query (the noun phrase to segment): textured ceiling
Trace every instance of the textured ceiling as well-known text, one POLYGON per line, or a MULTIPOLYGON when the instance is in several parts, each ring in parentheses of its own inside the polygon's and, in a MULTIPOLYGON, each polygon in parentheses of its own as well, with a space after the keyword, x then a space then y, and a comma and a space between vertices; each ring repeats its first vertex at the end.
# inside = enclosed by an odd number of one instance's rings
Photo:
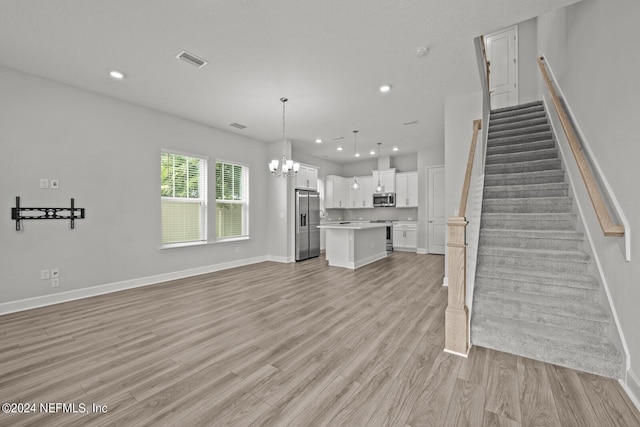
POLYGON ((577 0, 412 0, 95 0, 0 0, 0 64, 182 117, 265 142, 281 139, 281 97, 287 96, 287 138, 293 139, 296 149, 337 162, 353 161, 353 129, 359 129, 358 144, 363 157, 381 141, 383 155, 390 154, 391 146, 399 146, 398 156, 443 143, 444 97, 479 90, 473 38, 572 3, 577 0), (210 62, 200 70, 174 58, 183 48, 210 62), (107 77, 110 69, 122 70, 128 77, 119 82, 107 77), (382 95, 377 88, 384 83, 392 85, 392 91, 382 95), (430 48, 427 56, 418 57, 415 50, 424 46, 430 48), (235 121, 248 127, 242 131, 228 126, 235 121), (341 153, 335 150, 340 143, 346 148, 341 153), (346 138, 339 143, 332 139, 341 135, 346 138), (418 124, 402 126, 415 120, 418 124), (322 137, 323 144, 313 142, 322 137))

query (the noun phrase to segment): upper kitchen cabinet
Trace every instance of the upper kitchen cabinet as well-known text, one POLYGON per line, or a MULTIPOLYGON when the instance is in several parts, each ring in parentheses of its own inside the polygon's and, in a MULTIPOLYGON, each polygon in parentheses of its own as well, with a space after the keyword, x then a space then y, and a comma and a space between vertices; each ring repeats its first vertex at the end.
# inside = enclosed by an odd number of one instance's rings
POLYGON ((418 207, 418 177, 417 172, 407 172, 405 173, 400 173, 396 174, 396 208, 418 207))
POLYGON ((346 178, 334 175, 327 175, 325 183, 325 208, 330 209, 343 209, 348 207, 348 202, 349 180, 346 178))
POLYGON ((310 166, 300 165, 299 171, 296 176, 295 185, 298 189, 317 190, 318 170, 310 166))
MULTIPOLYGON (((396 175, 395 168, 385 170, 374 170, 372 175, 374 188, 377 187, 378 181, 379 180, 382 190, 378 193, 392 193, 396 192, 396 175)), ((375 193, 379 192, 374 190, 375 193)))
POLYGON ((348 208, 373 208, 373 177, 368 176, 357 177, 359 187, 356 191, 351 187, 352 179, 348 179, 348 208))

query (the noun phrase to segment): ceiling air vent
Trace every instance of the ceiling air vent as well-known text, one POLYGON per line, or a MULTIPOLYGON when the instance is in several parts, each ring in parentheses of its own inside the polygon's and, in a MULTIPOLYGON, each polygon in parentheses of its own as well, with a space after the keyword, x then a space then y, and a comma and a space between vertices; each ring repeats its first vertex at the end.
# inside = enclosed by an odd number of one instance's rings
POLYGON ((237 123, 233 122, 235 123, 233 123, 229 125, 238 129, 242 130, 246 128, 247 127, 241 124, 237 123))
POLYGON ((331 140, 335 141, 342 140, 346 138, 343 136, 338 136, 340 137, 335 137, 331 140))
POLYGON ((184 51, 184 50, 177 55, 176 54, 176 58, 180 59, 198 68, 202 68, 209 63, 205 60, 187 51, 184 51))

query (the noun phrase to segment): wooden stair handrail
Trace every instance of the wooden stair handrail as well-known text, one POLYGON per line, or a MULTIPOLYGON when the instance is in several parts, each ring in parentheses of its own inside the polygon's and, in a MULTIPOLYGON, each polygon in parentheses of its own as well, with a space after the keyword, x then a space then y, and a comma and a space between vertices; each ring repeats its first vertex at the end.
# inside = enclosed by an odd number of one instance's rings
POLYGON ((481 127, 482 120, 478 119, 473 121, 473 133, 466 170, 463 186, 459 208, 458 216, 462 217, 466 217, 466 211, 468 196, 470 185, 473 166, 475 155, 478 134, 481 127))
POLYGON ((537 61, 547 87, 551 96, 552 101, 557 111, 564 131, 584 182, 600 225, 605 236, 610 237, 623 237, 625 233, 625 229, 622 225, 614 224, 608 209, 603 199, 591 169, 585 157, 575 130, 563 105, 553 85, 545 65, 544 57, 539 57, 537 61))

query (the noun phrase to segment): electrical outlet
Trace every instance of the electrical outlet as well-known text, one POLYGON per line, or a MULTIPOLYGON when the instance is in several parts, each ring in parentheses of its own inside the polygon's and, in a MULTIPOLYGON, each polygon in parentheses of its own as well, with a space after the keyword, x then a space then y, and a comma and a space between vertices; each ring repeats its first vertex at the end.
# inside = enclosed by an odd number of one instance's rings
POLYGON ((43 189, 48 189, 49 187, 49 180, 47 179, 40 179, 40 188, 43 189))
POLYGON ((55 179, 56 180, 52 179, 50 182, 50 188, 53 189, 59 189, 59 180, 55 179))
POLYGON ((51 277, 54 278, 58 278, 59 276, 59 270, 58 268, 55 268, 51 269, 51 277))
POLYGON ((54 278, 52 279, 51 280, 51 286, 52 288, 56 288, 60 286, 59 278, 54 278))
POLYGON ((50 275, 50 274, 49 270, 41 270, 41 280, 44 280, 49 279, 50 275))

